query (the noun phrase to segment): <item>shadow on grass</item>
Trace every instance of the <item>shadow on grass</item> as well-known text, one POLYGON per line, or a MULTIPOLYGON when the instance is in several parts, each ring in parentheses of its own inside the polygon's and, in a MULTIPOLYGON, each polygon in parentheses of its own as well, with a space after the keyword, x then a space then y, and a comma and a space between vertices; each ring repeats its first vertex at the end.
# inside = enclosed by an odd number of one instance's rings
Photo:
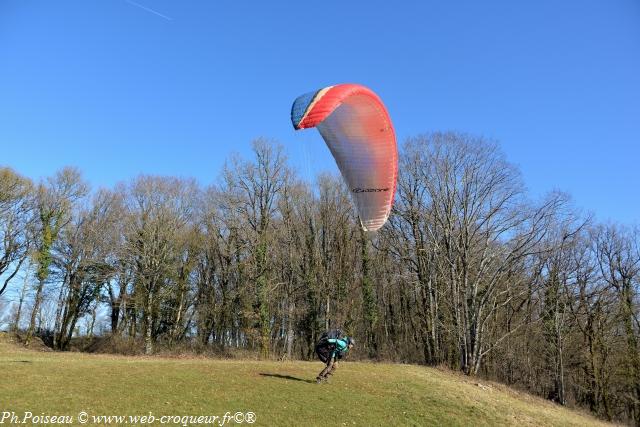
POLYGON ((298 381, 302 382, 311 383, 315 383, 315 381, 306 379, 303 379, 287 375, 274 374, 266 373, 260 373, 259 375, 266 377, 270 377, 288 380, 298 381))
POLYGON ((33 363, 32 361, 26 360, 13 360, 10 362, 17 363, 33 363))

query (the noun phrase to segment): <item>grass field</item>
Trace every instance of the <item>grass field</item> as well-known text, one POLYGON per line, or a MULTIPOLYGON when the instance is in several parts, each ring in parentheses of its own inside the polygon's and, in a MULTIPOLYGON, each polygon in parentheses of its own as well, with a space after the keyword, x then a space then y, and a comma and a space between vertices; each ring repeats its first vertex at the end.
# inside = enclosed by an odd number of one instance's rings
MULTIPOLYGON (((159 417, 216 415, 216 425, 239 425, 222 416, 229 411, 231 416, 238 412, 255 414, 255 426, 331 426, 474 425, 555 425, 570 426, 605 425, 590 417, 504 387, 436 369, 406 365, 343 362, 329 384, 316 385, 312 380, 321 368, 320 362, 276 362, 200 359, 196 358, 178 359, 129 357, 28 351, 6 343, 0 343, 0 364, 3 370, 0 385, 0 421, 4 412, 12 413, 22 422, 27 411, 35 416, 52 415, 74 416, 74 425, 78 425, 77 415, 83 410, 88 415, 87 424, 137 424, 133 418, 93 420, 91 416, 139 416, 151 414, 156 419, 154 425, 181 425, 183 419, 159 417)), ((10 421, 5 413, 4 425, 10 421)))

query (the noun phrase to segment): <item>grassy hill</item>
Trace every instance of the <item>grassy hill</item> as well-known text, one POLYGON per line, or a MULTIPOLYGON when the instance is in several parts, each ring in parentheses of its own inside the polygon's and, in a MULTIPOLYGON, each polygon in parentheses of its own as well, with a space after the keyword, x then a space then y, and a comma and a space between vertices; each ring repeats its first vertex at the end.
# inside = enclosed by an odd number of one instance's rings
MULTIPOLYGON (((77 426, 77 416, 82 410, 89 416, 141 416, 150 414, 156 418, 154 425, 162 425, 160 421, 176 421, 164 425, 181 425, 183 420, 160 418, 186 415, 199 416, 214 415, 219 417, 214 425, 240 425, 223 418, 225 413, 250 412, 255 414, 255 426, 333 426, 356 425, 364 426, 439 425, 556 425, 569 426, 606 425, 588 416, 562 408, 545 401, 504 387, 431 368, 406 365, 343 362, 330 384, 316 385, 313 379, 322 366, 319 362, 270 362, 246 360, 218 360, 191 358, 180 359, 129 357, 29 351, 21 349, 12 344, 0 342, 0 364, 3 370, 0 385, 0 422, 4 411, 14 412, 21 422, 27 410, 34 415, 72 415, 77 426)), ((135 419, 112 419, 109 425, 136 424, 135 419)), ((106 419, 96 420, 96 424, 105 423, 106 419)), ((89 417, 87 425, 95 424, 89 417)))

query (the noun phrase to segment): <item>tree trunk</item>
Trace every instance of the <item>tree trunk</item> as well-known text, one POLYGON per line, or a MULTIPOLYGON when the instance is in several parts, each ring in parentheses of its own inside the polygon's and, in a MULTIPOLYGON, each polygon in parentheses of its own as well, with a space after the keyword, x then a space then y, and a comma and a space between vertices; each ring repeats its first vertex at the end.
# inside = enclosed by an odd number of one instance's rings
POLYGON ((287 323, 287 336, 286 351, 287 359, 291 361, 293 347, 295 330, 294 327, 294 313, 295 303, 289 300, 288 308, 287 323))
POLYGON ((147 295, 145 309, 145 332, 144 336, 145 352, 146 355, 150 355, 153 354, 153 339, 152 335, 153 329, 153 318, 152 314, 153 302, 153 296, 150 290, 147 295))
POLYGON ((44 280, 39 280, 34 301, 34 305, 31 314, 30 321, 25 340, 24 345, 27 346, 29 345, 35 331, 36 320, 38 312, 40 308, 42 298, 42 294, 44 285, 44 280))
POLYGON ((25 299, 28 285, 28 273, 25 273, 25 275, 22 289, 20 294, 18 307, 14 321, 13 329, 16 334, 19 330, 19 325, 21 318, 23 304, 25 299))

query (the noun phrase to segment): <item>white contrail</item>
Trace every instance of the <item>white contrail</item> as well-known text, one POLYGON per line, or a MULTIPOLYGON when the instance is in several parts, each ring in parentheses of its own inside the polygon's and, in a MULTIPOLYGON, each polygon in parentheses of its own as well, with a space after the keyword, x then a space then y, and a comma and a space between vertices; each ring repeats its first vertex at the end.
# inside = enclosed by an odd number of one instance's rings
POLYGON ((165 19, 170 21, 173 19, 156 11, 150 8, 146 7, 131 0, 124 0, 128 3, 135 6, 152 13, 165 19))

